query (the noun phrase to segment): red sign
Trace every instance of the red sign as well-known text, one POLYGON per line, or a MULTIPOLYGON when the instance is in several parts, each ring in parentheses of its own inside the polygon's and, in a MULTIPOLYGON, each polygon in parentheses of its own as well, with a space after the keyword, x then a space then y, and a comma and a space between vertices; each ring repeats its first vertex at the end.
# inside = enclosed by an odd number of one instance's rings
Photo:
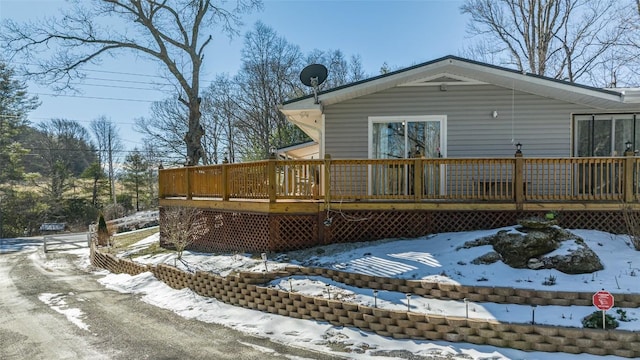
POLYGON ((611 309, 614 305, 614 298, 612 294, 607 291, 601 290, 603 291, 599 291, 593 295, 593 305, 600 310, 607 310, 611 309))

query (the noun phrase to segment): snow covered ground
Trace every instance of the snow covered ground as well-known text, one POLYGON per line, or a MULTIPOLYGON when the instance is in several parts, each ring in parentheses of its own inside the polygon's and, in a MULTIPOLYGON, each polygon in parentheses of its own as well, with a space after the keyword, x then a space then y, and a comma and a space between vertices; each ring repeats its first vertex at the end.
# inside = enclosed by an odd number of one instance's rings
MULTIPOLYGON (((548 290, 594 292, 605 289, 613 293, 640 293, 640 253, 634 250, 627 236, 588 230, 574 230, 599 256, 605 268, 597 273, 586 275, 569 275, 553 270, 513 269, 500 262, 489 265, 474 265, 470 261, 491 250, 490 246, 459 249, 464 242, 494 234, 500 229, 495 230, 439 234, 417 239, 399 239, 357 244, 334 245, 285 254, 276 254, 265 263, 260 258, 246 254, 216 255, 188 252, 183 255, 185 263, 177 262, 182 269, 208 271, 224 276, 238 270, 262 272, 266 266, 270 270, 290 265, 317 266, 380 276, 450 282, 467 285, 502 286, 548 290), (542 284, 551 276, 557 278, 554 286, 542 284)), ((168 309, 188 318, 225 325, 235 329, 283 343, 356 359, 413 358, 410 356, 432 356, 449 359, 620 359, 613 356, 602 357, 584 354, 575 355, 559 353, 526 352, 480 345, 434 341, 396 340, 353 328, 337 327, 325 322, 302 320, 232 306, 198 295, 187 289, 175 290, 158 281, 149 273, 133 276, 104 272, 100 282, 108 288, 123 292, 140 294, 143 301, 168 309)), ((535 310, 535 323, 581 327, 581 319, 596 310, 593 306, 539 306, 534 309, 528 306, 427 299, 415 295, 408 299, 406 294, 380 290, 375 298, 371 289, 360 289, 315 276, 296 276, 272 281, 271 286, 316 296, 328 296, 380 307, 446 315, 465 316, 468 307, 469 317, 524 323, 530 322, 535 310)), ((131 246, 131 250, 121 255, 143 263, 175 263, 174 253, 136 257, 135 252, 159 240, 157 234, 131 246)), ((619 329, 640 331, 640 309, 624 308, 627 321, 620 321, 619 329)), ((87 254, 76 251, 87 266, 87 254)), ((619 318, 616 307, 607 313, 619 318)), ((516 231, 512 226, 501 230, 516 231)))

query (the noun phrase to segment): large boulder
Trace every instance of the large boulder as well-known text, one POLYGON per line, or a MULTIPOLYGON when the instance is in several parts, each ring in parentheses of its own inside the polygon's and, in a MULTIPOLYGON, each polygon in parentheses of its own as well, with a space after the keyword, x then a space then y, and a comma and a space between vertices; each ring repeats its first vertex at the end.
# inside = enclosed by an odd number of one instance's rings
POLYGON ((457 250, 479 246, 492 245, 495 252, 490 252, 473 260, 473 264, 489 264, 501 260, 506 264, 514 268, 545 269, 555 269, 568 274, 579 274, 590 273, 601 270, 604 268, 597 255, 582 239, 568 231, 558 227, 555 218, 531 218, 518 220, 520 226, 514 231, 501 230, 494 235, 467 242, 457 250))
POLYGON ((496 234, 493 245, 494 250, 501 255, 503 262, 515 268, 526 268, 529 261, 529 259, 538 257, 551 252, 558 248, 559 242, 554 238, 555 232, 551 231, 542 231, 536 230, 525 234, 519 233, 500 233, 496 234))
POLYGON ((605 269, 596 253, 591 249, 581 240, 565 241, 559 251, 543 256, 540 260, 545 264, 545 268, 553 268, 568 274, 580 274, 591 273, 605 269))

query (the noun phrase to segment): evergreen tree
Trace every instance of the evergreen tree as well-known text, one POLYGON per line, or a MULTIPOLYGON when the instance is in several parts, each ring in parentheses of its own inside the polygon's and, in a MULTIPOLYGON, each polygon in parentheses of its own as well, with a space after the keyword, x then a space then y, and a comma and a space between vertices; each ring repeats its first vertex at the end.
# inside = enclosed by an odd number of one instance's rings
POLYGON ((103 246, 105 246, 109 244, 110 235, 104 216, 102 212, 99 215, 97 230, 98 244, 98 245, 103 246))
POLYGON ((0 185, 11 180, 19 180, 23 177, 24 173, 21 162, 21 157, 26 151, 17 141, 17 137, 27 126, 27 116, 28 112, 36 108, 39 104, 37 97, 29 97, 26 91, 26 86, 24 83, 14 79, 15 74, 13 70, 0 60, 0 176, 0 185))
POLYGON ((148 187, 149 175, 148 177, 149 163, 136 147, 126 158, 123 167, 124 171, 123 182, 127 191, 131 194, 135 202, 135 210, 140 212, 140 201, 147 202, 149 198, 149 194, 144 194, 144 192, 148 187))

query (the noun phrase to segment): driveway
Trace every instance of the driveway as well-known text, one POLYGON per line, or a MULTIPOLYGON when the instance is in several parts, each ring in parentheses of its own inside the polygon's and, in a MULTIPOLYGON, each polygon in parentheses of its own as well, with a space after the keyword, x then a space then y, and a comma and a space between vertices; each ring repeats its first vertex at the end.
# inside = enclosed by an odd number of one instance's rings
POLYGON ((41 239, 31 239, 23 241, 4 241, 3 245, 12 244, 15 251, 1 251, 0 259, 0 359, 224 359, 330 359, 334 357, 277 344, 266 339, 249 336, 225 327, 185 319, 169 311, 147 304, 130 294, 123 294, 106 289, 96 281, 99 276, 80 269, 77 255, 56 251, 43 252, 41 239))

